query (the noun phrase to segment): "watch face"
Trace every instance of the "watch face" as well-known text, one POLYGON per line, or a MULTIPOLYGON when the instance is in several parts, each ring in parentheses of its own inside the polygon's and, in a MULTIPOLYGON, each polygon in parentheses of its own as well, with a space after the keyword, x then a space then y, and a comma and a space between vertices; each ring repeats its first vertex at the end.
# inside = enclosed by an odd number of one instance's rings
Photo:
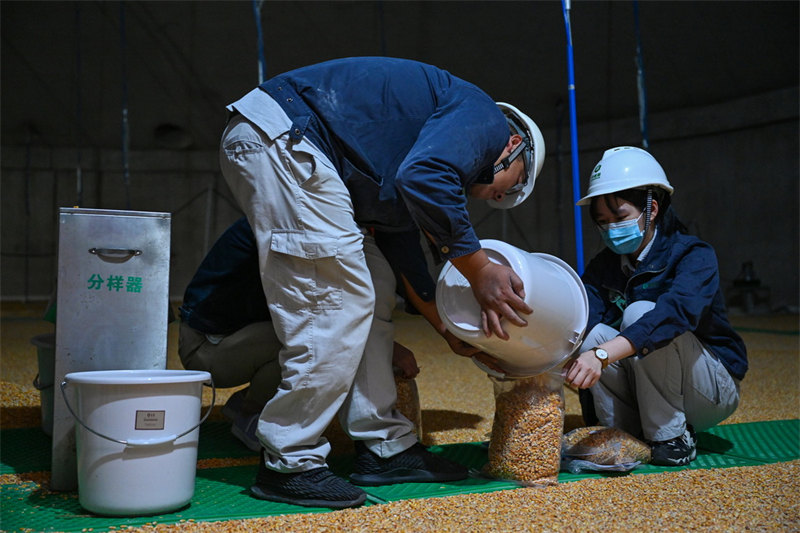
POLYGON ((608 353, 603 349, 597 349, 596 348, 595 353, 598 359, 604 360, 608 358, 608 353))

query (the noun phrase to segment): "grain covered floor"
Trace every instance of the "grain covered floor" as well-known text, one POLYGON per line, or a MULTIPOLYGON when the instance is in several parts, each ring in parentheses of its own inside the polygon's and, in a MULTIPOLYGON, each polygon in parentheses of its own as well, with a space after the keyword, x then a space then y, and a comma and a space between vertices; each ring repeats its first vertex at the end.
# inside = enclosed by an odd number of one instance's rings
MULTIPOLYGON (((182 531, 572 531, 715 530, 800 531, 800 461, 760 466, 674 472, 578 481, 547 488, 528 488, 490 493, 403 501, 357 509, 318 514, 304 514, 210 523, 156 524, 139 530, 182 531)), ((445 444, 485 440, 491 429, 495 401, 490 380, 467 359, 452 355, 423 319, 397 312, 397 340, 415 351, 421 371, 418 381, 425 444, 445 444)), ((750 370, 742 385, 742 400, 738 411, 724 423, 800 419, 800 380, 798 315, 782 315, 734 316, 732 320, 749 346, 750 370)), ((39 426, 40 420, 39 393, 31 384, 37 372, 36 349, 29 342, 34 335, 54 330, 52 325, 41 320, 42 304, 3 303, 0 330, 0 408, 0 424, 3 428, 39 426)), ((566 389, 566 429, 581 425, 580 410, 575 392, 566 389)), ((169 368, 181 368, 177 355, 177 323, 169 326, 169 368)), ((334 452, 349 453, 350 442, 333 438, 334 452)), ((222 404, 235 389, 218 390, 218 404, 222 404)), ((220 418, 217 408, 212 416, 220 418)))

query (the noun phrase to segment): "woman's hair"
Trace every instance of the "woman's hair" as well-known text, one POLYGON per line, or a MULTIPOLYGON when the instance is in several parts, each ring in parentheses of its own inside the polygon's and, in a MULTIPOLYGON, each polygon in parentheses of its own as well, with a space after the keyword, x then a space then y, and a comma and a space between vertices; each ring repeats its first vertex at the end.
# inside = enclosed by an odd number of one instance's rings
MULTIPOLYGON (((651 187, 652 197, 659 205, 659 211, 654 222, 656 226, 667 235, 677 232, 687 234, 689 229, 680 221, 671 205, 671 197, 667 191, 659 187, 651 187)), ((602 201, 606 206, 613 214, 618 214, 620 200, 627 201, 644 213, 647 202, 647 188, 634 188, 607 194, 593 198, 590 207, 590 213, 593 219, 596 219, 597 212, 596 203, 602 201)))

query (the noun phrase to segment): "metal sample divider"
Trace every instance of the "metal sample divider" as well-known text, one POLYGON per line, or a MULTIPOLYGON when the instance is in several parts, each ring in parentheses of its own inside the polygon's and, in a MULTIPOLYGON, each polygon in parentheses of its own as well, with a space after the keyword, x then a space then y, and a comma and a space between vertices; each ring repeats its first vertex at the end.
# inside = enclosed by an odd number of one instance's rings
MULTIPOLYGON (((67 373, 100 370, 116 370, 165 369, 167 357, 167 330, 169 311, 168 287, 169 277, 171 214, 164 213, 73 208, 59 208, 59 233, 55 362, 55 383, 60 384, 67 373)), ((66 407, 63 396, 58 392, 54 394, 51 485, 54 490, 65 491, 76 489, 78 484, 74 419, 66 407)))

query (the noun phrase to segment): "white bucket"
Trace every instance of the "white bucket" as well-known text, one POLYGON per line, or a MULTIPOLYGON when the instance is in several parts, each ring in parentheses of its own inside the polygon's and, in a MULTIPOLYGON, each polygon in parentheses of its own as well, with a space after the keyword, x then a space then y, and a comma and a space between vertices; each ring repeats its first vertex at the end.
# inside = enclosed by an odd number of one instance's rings
POLYGON ((200 420, 203 383, 212 381, 209 372, 174 370, 112 370, 68 373, 60 385, 67 407, 76 419, 76 434, 79 502, 85 509, 97 514, 116 516, 152 515, 175 510, 189 503, 194 494, 199 427, 211 411, 211 406, 200 420), (66 388, 74 386, 74 403, 68 399, 66 388))
MULTIPOLYGON (((481 240, 481 245, 491 261, 511 268, 524 282, 525 301, 533 310, 532 314, 523 316, 529 325, 521 328, 503 320, 503 326, 509 335, 507 342, 494 335, 486 337, 481 330, 481 310, 468 281, 449 261, 439 275, 436 291, 437 309, 447 329, 458 338, 496 357, 506 373, 503 377, 518 378, 533 376, 549 370, 563 362, 580 346, 585 330, 588 317, 588 298, 583 284, 578 275, 563 261, 549 254, 527 252, 501 241, 493 240, 481 240)), ((485 370, 490 370, 479 364, 485 370)))

